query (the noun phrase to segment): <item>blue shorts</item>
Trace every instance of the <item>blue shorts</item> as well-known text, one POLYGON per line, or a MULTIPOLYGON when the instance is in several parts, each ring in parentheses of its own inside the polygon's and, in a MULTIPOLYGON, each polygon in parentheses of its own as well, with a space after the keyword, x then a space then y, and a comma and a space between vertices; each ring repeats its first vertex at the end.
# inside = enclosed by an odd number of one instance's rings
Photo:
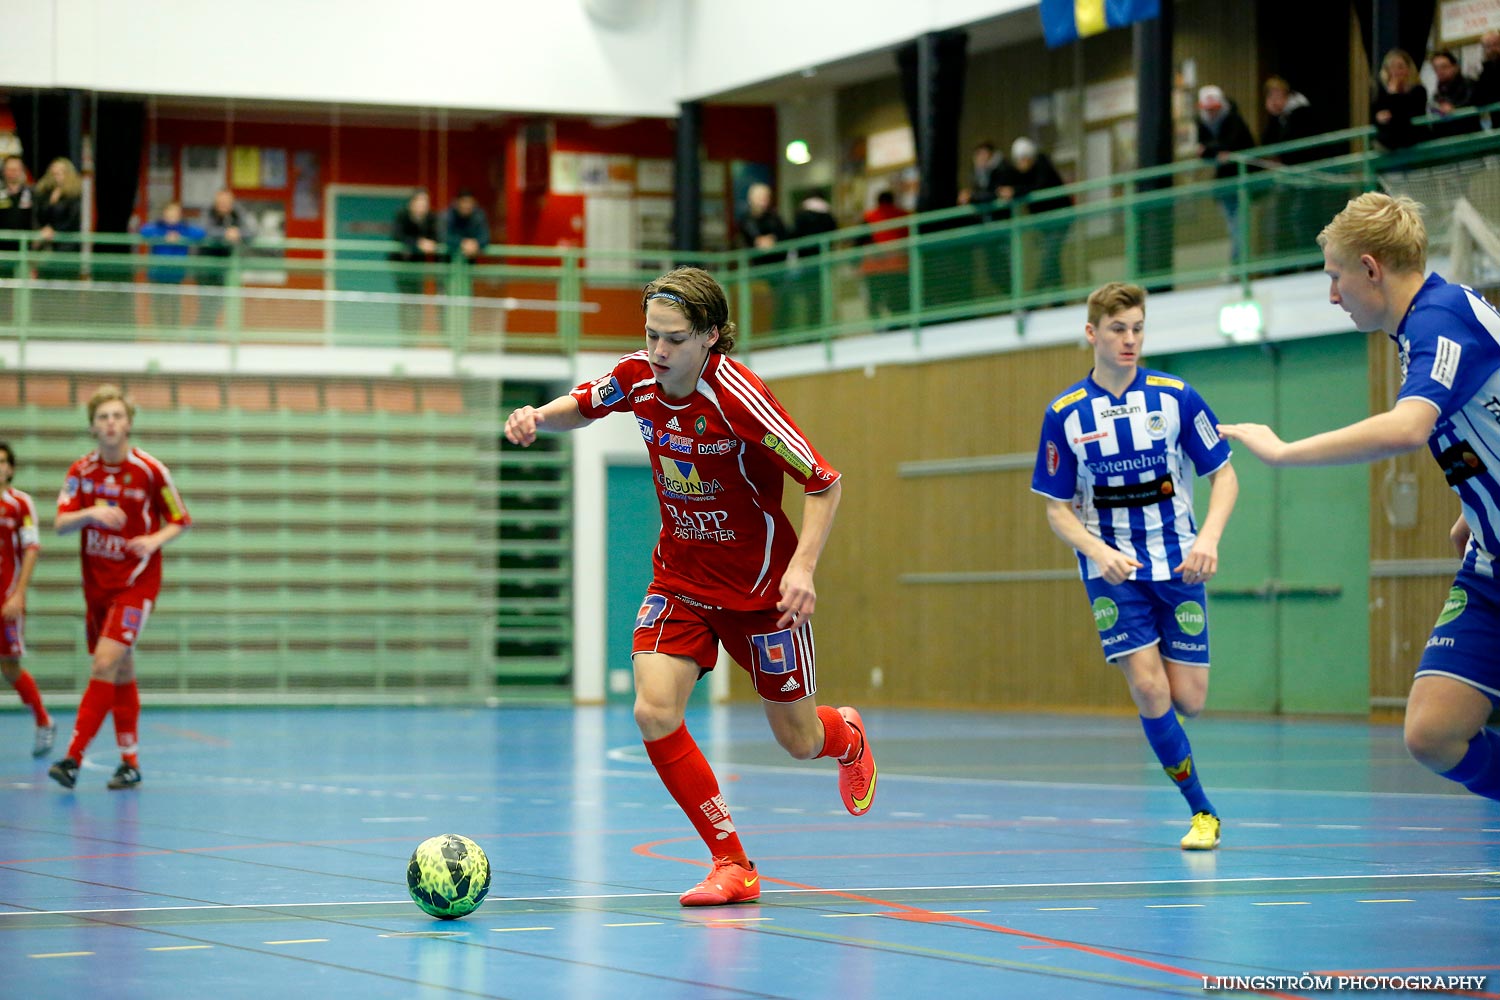
POLYGON ((1468 569, 1460 569, 1429 639, 1415 676, 1447 676, 1469 684, 1487 695, 1495 705, 1500 705, 1500 580, 1480 575, 1468 569))
POLYGON ((1180 580, 1150 581, 1127 580, 1115 586, 1100 577, 1084 581, 1106 660, 1114 662, 1133 652, 1160 643, 1162 659, 1206 667, 1210 664, 1205 584, 1184 584, 1180 580))

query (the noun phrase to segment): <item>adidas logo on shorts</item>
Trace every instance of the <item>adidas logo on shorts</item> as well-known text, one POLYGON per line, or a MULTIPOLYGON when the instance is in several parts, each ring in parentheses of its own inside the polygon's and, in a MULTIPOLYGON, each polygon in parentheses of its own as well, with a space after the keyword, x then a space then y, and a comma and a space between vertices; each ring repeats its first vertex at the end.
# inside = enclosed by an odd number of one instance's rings
POLYGON ((799 689, 800 685, 795 677, 789 677, 780 690, 783 693, 794 691, 799 689))

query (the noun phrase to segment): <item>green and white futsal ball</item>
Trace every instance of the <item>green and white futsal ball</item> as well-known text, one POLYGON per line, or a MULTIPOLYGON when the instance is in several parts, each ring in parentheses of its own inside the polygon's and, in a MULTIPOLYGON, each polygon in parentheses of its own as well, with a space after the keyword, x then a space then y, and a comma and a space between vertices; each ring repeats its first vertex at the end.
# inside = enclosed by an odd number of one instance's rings
POLYGON ((491 881, 491 870, 486 854, 476 843, 463 836, 447 834, 426 839, 413 852, 407 869, 407 882, 410 895, 419 908, 430 915, 443 919, 455 919, 466 915, 477 909, 488 893, 491 881))

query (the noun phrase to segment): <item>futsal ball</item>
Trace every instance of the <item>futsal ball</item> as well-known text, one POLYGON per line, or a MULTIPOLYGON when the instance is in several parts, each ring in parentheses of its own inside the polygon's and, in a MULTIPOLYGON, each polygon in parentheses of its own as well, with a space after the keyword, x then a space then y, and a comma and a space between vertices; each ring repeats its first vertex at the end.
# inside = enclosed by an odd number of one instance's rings
POLYGON ((426 839, 413 852, 407 869, 407 882, 410 894, 417 906, 430 915, 443 919, 453 919, 464 916, 477 909, 488 893, 491 881, 491 870, 486 854, 476 843, 461 835, 447 834, 426 839))

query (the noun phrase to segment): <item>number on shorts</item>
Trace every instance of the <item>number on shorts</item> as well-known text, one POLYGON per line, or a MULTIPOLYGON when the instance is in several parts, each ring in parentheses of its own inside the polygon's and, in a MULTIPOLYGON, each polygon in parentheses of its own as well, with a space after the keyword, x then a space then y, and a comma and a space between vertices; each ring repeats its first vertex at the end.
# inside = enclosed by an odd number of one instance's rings
POLYGON ((647 594, 639 611, 635 626, 635 630, 652 627, 667 608, 667 599, 663 596, 658 594, 647 594))
POLYGON ((797 669, 797 660, 792 630, 784 630, 778 632, 750 636, 755 652, 759 672, 767 674, 778 674, 791 673, 797 669))

